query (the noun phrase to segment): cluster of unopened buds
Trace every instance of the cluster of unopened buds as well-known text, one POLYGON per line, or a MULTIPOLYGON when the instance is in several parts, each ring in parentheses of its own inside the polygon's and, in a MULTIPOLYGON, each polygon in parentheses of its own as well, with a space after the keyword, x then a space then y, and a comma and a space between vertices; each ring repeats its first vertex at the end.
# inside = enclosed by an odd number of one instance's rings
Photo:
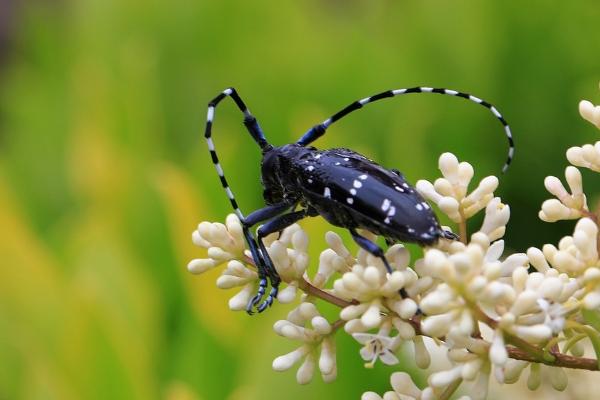
MULTIPOLYGON (((266 238, 265 245, 283 282, 278 298, 279 303, 297 303, 285 319, 274 323, 275 333, 296 342, 299 346, 290 353, 274 358, 273 370, 285 371, 299 364, 295 377, 300 384, 309 383, 317 371, 327 383, 336 379, 336 336, 344 332, 351 335, 361 346, 359 353, 368 368, 379 362, 392 366, 400 363, 397 354, 407 343, 413 350, 416 367, 428 369, 432 363, 432 349, 446 358, 445 367, 429 373, 426 387, 420 389, 404 371, 391 374, 391 390, 382 395, 368 391, 362 395, 363 400, 424 399, 448 399, 460 390, 464 398, 486 399, 491 378, 502 384, 516 383, 527 369, 527 386, 534 391, 544 382, 540 372, 543 364, 548 384, 558 391, 567 388, 567 368, 598 370, 600 355, 600 262, 597 214, 588 207, 578 166, 600 172, 600 143, 568 149, 567 158, 571 164, 565 171, 568 191, 557 177, 546 177, 545 186, 555 198, 543 202, 539 216, 544 222, 577 219, 572 236, 565 236, 557 245, 547 244, 540 249, 531 247, 524 252, 504 255, 504 236, 511 209, 493 194, 499 184, 497 177, 489 176, 473 185, 474 167, 449 153, 442 154, 438 164, 443 176, 432 183, 421 179, 415 187, 421 194, 457 225, 461 241, 442 240, 424 249, 421 257, 413 261, 408 250, 401 243, 389 247, 385 255, 393 271, 389 273, 380 259, 361 249, 355 254, 346 247, 339 235, 329 231, 324 238, 329 247, 320 253, 317 269, 309 269, 308 236, 297 224, 266 238), (341 307, 337 318, 328 320, 319 308, 324 301, 341 307), (484 213, 483 222, 476 232, 467 234, 466 221, 480 212, 484 213)), ((201 273, 221 265, 226 265, 216 284, 222 289, 239 288, 228 304, 232 310, 243 310, 258 288, 259 278, 245 243, 241 222, 232 213, 224 224, 203 222, 193 234, 193 243, 208 250, 206 258, 192 260, 187 267, 191 273, 201 273)), ((580 115, 600 128, 600 107, 585 101, 580 104, 580 115)), ((376 239, 368 232, 361 232, 367 238, 376 239)))

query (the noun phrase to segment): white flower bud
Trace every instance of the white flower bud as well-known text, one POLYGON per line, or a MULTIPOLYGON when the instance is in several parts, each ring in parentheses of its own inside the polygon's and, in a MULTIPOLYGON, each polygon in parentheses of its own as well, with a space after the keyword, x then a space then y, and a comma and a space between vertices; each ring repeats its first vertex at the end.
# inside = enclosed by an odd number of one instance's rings
POLYGON ((334 250, 339 256, 346 260, 351 260, 352 256, 344 244, 341 238, 336 232, 328 231, 325 236, 326 241, 330 248, 334 250))
POLYGON ((539 214, 540 219, 546 222, 555 222, 559 220, 572 219, 582 216, 578 210, 571 209, 562 204, 559 200, 555 199, 550 199, 542 202, 542 209, 539 214))
POLYGON ((527 382, 527 387, 531 390, 537 390, 539 387, 541 383, 541 368, 540 364, 533 363, 531 364, 530 365, 530 373, 527 382))
POLYGON ((373 266, 368 266, 365 270, 363 277, 363 282, 365 282, 369 285, 371 289, 375 289, 379 287, 380 285, 380 272, 378 268, 373 266))
POLYGON ((527 314, 534 312, 537 308, 537 301, 540 297, 535 291, 531 290, 527 290, 518 295, 517 298, 510 309, 511 313, 517 316, 527 314))
POLYGON ((527 326, 517 325, 513 326, 513 330, 516 335, 523 339, 532 343, 538 343, 542 341, 546 340, 552 337, 552 328, 546 325, 539 324, 537 325, 527 326))
POLYGON ((504 366, 508 359, 508 355, 507 351, 505 347, 503 335, 502 331, 498 330, 495 333, 489 353, 490 361, 497 366, 504 366))
POLYGON ((416 190, 425 198, 437 204, 442 197, 439 193, 437 193, 433 185, 429 181, 425 180, 418 180, 416 186, 416 190))
POLYGON ((200 274, 205 272, 213 268, 218 264, 216 260, 210 259, 193 259, 188 263, 187 267, 188 271, 194 274, 200 274))
POLYGON ((330 333, 332 328, 328 321, 324 318, 321 316, 316 316, 312 318, 311 323, 316 333, 323 335, 326 335, 330 333))
POLYGON ((457 157, 451 153, 447 152, 442 154, 439 158, 439 168, 445 178, 449 180, 453 184, 458 181, 458 165, 459 163, 457 157))
POLYGON ((509 384, 516 383, 520 377, 522 371, 530 364, 526 362, 521 360, 508 359, 505 366, 504 371, 504 382, 509 384))
POLYGON ((557 367, 551 367, 549 373, 550 377, 550 381, 553 388, 558 391, 564 391, 568 384, 568 377, 563 368, 557 367))
POLYGON ((600 129, 600 106, 595 106, 590 102, 586 100, 582 100, 579 104, 579 112, 582 117, 589 122, 593 124, 600 129))
POLYGON ((232 259, 234 257, 232 254, 225 251, 222 248, 218 247, 210 247, 207 253, 209 257, 218 261, 224 261, 232 259))
POLYGON ((538 290, 542 297, 553 301, 557 301, 562 291, 563 285, 562 281, 558 278, 549 277, 544 280, 540 286, 538 290))
POLYGON ((205 248, 209 248, 211 246, 210 242, 209 242, 203 238, 197 230, 195 230, 192 234, 192 242, 197 246, 205 248))
POLYGON ((415 399, 419 399, 421 395, 421 391, 413 382, 411 376, 404 372, 394 372, 391 377, 391 384, 393 388, 396 392, 404 395, 409 396, 415 399))
POLYGON ((370 305, 366 312, 362 315, 361 320, 364 326, 369 329, 377 327, 381 322, 380 306, 379 303, 374 301, 370 305))
POLYGON ((600 307, 600 292, 596 291, 587 294, 583 299, 583 304, 584 308, 591 310, 592 309, 596 309, 600 307))
POLYGON ((314 374, 315 364, 315 358, 313 353, 308 353, 303 363, 296 373, 296 379, 298 383, 302 385, 307 384, 311 382, 314 374))
POLYGON ((309 350, 309 346, 303 346, 291 352, 284 355, 278 357, 273 361, 272 366, 274 370, 279 372, 287 370, 291 367, 306 355, 309 350))
POLYGON ((340 314, 340 318, 348 321, 356 318, 361 315, 366 311, 370 304, 366 303, 361 303, 363 304, 351 305, 350 305, 341 310, 340 314))
POLYGON ((591 167, 589 163, 588 162, 584 160, 582 151, 581 147, 572 147, 567 150, 566 155, 567 158, 570 163, 577 166, 590 168, 591 167))
POLYGON ((461 222, 463 219, 458 210, 460 206, 459 202, 453 197, 442 197, 437 204, 441 211, 445 213, 449 218, 455 222, 461 222))
POLYGON ((482 359, 476 359, 466 362, 463 367, 461 373, 462 378, 467 381, 473 381, 481 371, 482 363, 482 359))
POLYGON ((325 338, 322 343, 321 348, 321 352, 319 360, 319 369, 323 375, 330 375, 335 372, 336 366, 336 356, 335 343, 332 338, 325 338))
POLYGON ((431 362, 431 358, 430 354, 425 345, 423 340, 423 336, 415 336, 413 340, 414 346, 415 359, 415 363, 419 368, 424 369, 428 368, 431 362))
POLYGON ((462 372, 462 366, 458 366, 448 370, 439 372, 431 374, 428 380, 429 385, 436 388, 441 388, 447 386, 457 380, 461 378, 462 372))
POLYGON ((248 303, 251 298, 254 294, 255 288, 253 284, 246 284, 242 289, 242 290, 235 295, 229 300, 228 305, 229 309, 233 311, 240 311, 245 310, 248 303))
POLYGON ((420 306, 423 312, 428 315, 444 313, 452 307, 452 302, 455 298, 455 294, 444 284, 443 284, 439 286, 438 285, 438 289, 432 292, 423 298, 420 303, 420 306))
POLYGON ((435 315, 426 317, 422 322, 422 331, 426 334, 433 337, 442 337, 447 333, 451 326, 454 317, 450 312, 445 314, 435 315))
POLYGON ((561 200, 564 198, 569 197, 569 193, 567 191, 564 187, 561 181, 557 177, 551 176, 547 176, 544 180, 544 185, 546 190, 561 200))
POLYGON ((527 255, 532 266, 537 269, 538 272, 544 273, 551 268, 547 262, 545 257, 542 251, 534 247, 530 247, 527 251, 527 255))
POLYGON ((289 285, 282 290, 280 290, 277 296, 278 301, 283 304, 291 303, 295 300, 297 292, 297 286, 295 285, 289 285))
POLYGON ((455 186, 448 180, 444 178, 439 178, 435 180, 434 185, 433 185, 437 193, 445 197, 451 197, 456 199, 457 195, 455 192, 455 186))
POLYGON ((600 279, 600 268, 596 267, 591 267, 585 270, 583 277, 585 283, 587 284, 592 283, 597 283, 600 279))

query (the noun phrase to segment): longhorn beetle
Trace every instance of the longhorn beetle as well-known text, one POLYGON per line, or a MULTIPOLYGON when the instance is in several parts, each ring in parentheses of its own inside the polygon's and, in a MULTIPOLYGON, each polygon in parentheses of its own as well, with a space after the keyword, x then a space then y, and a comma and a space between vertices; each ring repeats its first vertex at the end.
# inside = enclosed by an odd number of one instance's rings
POLYGON ((263 242, 265 236, 283 229, 304 218, 320 215, 333 225, 348 229, 355 242, 362 248, 382 260, 388 272, 392 271, 382 249, 370 240, 358 233, 356 229, 365 229, 386 239, 386 243, 403 242, 412 242, 423 246, 432 245, 441 238, 456 240, 457 235, 442 229, 436 216, 427 203, 396 169, 388 170, 362 155, 349 149, 339 148, 320 150, 308 145, 324 134, 330 125, 363 106, 379 100, 412 93, 435 93, 464 98, 488 108, 502 124, 509 143, 508 156, 502 171, 506 171, 514 156, 514 143, 508 123, 494 106, 484 100, 462 92, 442 88, 415 87, 406 89, 390 90, 353 102, 323 122, 312 127, 295 143, 277 147, 268 143, 260 126, 234 88, 228 88, 215 97, 208 105, 205 136, 212 160, 228 198, 243 227, 243 233, 258 271, 259 285, 257 293, 248 303, 246 310, 251 315, 255 307, 260 313, 273 303, 281 281, 263 242), (231 97, 244 116, 243 124, 262 151, 261 176, 265 206, 247 215, 242 213, 228 184, 218 158, 211 135, 216 106, 226 97, 231 97), (256 230, 256 239, 249 229, 260 222, 266 222, 256 230), (271 289, 266 299, 262 300, 266 292, 269 280, 271 289))

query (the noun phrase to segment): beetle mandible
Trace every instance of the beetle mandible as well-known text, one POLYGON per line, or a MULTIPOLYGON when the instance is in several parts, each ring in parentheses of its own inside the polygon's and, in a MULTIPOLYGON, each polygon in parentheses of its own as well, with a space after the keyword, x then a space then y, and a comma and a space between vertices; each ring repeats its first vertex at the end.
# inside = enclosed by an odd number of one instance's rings
POLYGON ((435 93, 464 98, 488 108, 502 124, 509 143, 508 157, 503 168, 504 173, 514 157, 514 142, 508 123, 494 106, 481 99, 463 92, 442 88, 414 87, 404 89, 390 90, 353 102, 323 122, 312 127, 297 142, 277 147, 268 143, 260 126, 234 88, 228 88, 209 102, 208 107, 205 136, 212 160, 228 198, 243 227, 243 233, 258 271, 259 285, 257 293, 248 303, 246 310, 251 315, 255 307, 260 313, 273 303, 281 281, 263 242, 265 236, 281 230, 306 217, 321 216, 333 225, 348 229, 354 240, 360 247, 382 260, 389 273, 393 272, 380 246, 358 233, 356 229, 363 229, 384 237, 388 243, 400 242, 412 242, 423 246, 432 245, 442 238, 456 240, 458 236, 442 229, 436 216, 428 204, 396 169, 387 169, 355 151, 343 148, 320 150, 308 145, 324 134, 330 125, 352 112, 374 101, 412 93, 435 93), (212 138, 212 128, 216 107, 225 97, 231 97, 244 116, 243 124, 262 151, 261 178, 266 206, 245 216, 241 211, 221 167, 212 138), (261 221, 265 223, 256 230, 256 239, 250 229, 261 221), (271 289, 265 300, 266 288, 270 281, 271 289))

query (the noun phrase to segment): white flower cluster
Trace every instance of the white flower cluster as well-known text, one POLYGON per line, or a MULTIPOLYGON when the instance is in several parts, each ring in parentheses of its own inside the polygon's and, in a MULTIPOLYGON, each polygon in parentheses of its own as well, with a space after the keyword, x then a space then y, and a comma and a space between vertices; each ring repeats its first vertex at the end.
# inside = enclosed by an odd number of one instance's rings
MULTIPOLYGON (((389 247, 385 256, 394 272, 388 273, 381 260, 361 249, 354 255, 335 232, 327 232, 325 239, 329 247, 321 252, 316 272, 309 269, 308 236, 297 224, 265 239, 265 245, 285 286, 278 294, 279 303, 293 303, 301 290, 300 304, 273 326, 276 334, 301 343, 297 349, 273 360, 273 370, 284 371, 301 362, 295 378, 302 384, 310 382, 318 368, 324 381, 331 382, 337 375, 335 336, 339 332, 347 332, 363 347, 358 351, 367 368, 379 361, 388 365, 399 364, 397 353, 405 342, 414 348, 415 364, 422 369, 430 367, 431 358, 426 341, 444 346, 448 367, 429 374, 427 387, 419 389, 405 372, 394 372, 391 377, 392 390, 381 396, 373 392, 364 392, 362 400, 426 399, 449 398, 462 382, 470 386, 468 399, 486 399, 490 376, 505 384, 517 382, 525 369, 529 370, 527 386, 533 390, 541 385, 541 365, 547 363, 551 386, 562 391, 567 385, 567 375, 561 367, 597 369, 597 361, 583 357, 584 342, 589 341, 600 351, 600 268, 598 217, 588 206, 578 166, 600 172, 600 147, 599 143, 568 149, 567 158, 574 166, 567 167, 565 175, 569 190, 555 177, 546 177, 545 186, 555 198, 543 202, 539 217, 546 222, 579 218, 572 236, 566 236, 555 246, 551 244, 502 257, 505 250, 503 238, 510 215, 510 208, 494 195, 499 180, 492 175, 483 179, 470 191, 475 169, 448 152, 441 155, 438 163, 443 176, 432 183, 420 179, 416 189, 452 221, 458 224, 462 241, 441 240, 437 245, 424 249, 422 257, 412 261, 408 251, 401 243, 389 247), (319 311, 320 300, 342 307, 338 318, 329 320, 319 311), (466 221, 483 209, 485 213, 480 229, 467 237, 466 221)), ((193 273, 201 273, 224 263, 228 263, 216 283, 221 289, 242 288, 229 302, 231 310, 243 310, 257 289, 258 276, 250 254, 245 248, 242 227, 236 216, 229 215, 225 224, 203 222, 193 234, 193 243, 207 250, 207 258, 192 260, 187 267, 193 273)), ((580 115, 600 128, 600 107, 582 101, 580 115)), ((362 232, 371 239, 377 239, 368 232, 362 232)))

